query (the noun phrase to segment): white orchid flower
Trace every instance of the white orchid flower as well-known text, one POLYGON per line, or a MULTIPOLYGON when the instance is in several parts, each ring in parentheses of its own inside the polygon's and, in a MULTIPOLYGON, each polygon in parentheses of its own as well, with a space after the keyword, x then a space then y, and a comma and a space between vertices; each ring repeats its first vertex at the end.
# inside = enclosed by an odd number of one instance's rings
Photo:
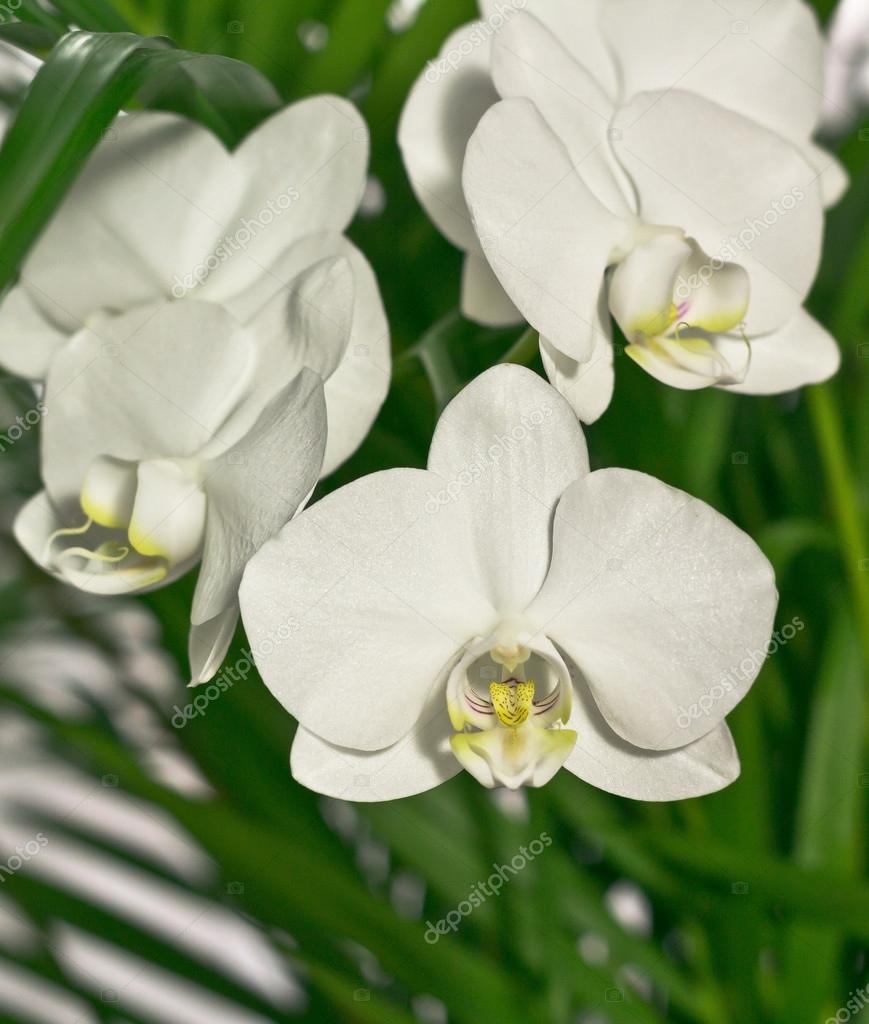
POLYGON ((632 798, 666 801, 715 791, 738 776, 738 757, 724 719, 753 683, 769 641, 777 600, 771 566, 750 538, 704 503, 641 473, 623 470, 590 471, 583 434, 569 403, 530 370, 500 365, 468 386, 441 415, 425 470, 393 469, 360 479, 316 502, 264 545, 247 566, 240 590, 243 619, 262 678, 273 694, 299 721, 290 764, 297 780, 318 792, 358 800, 394 799, 431 788, 465 768, 485 786, 541 786, 562 766, 597 787, 632 798))
MULTIPOLYGON (((159 303, 197 300, 221 306, 254 333, 264 330, 263 347, 277 342, 267 336, 275 327, 273 307, 302 272, 327 258, 345 256, 353 272, 355 295, 352 334, 326 384, 329 431, 323 474, 330 472, 354 451, 366 435, 387 393, 390 373, 389 332, 375 278, 365 258, 342 234, 357 210, 366 185, 369 133, 355 106, 336 96, 318 96, 293 104, 264 121, 232 154, 207 129, 176 115, 149 111, 120 116, 97 148, 67 198, 27 258, 18 283, 0 305, 0 363, 13 373, 39 381, 46 377, 52 358, 82 328, 159 303)), ((318 346, 317 338, 292 339, 286 323, 286 345, 318 346)))
POLYGON ((271 310, 272 343, 263 350, 263 331, 243 327, 222 307, 193 300, 159 304, 109 319, 79 332, 53 358, 45 384, 41 471, 46 488, 24 505, 15 522, 16 539, 37 563, 61 580, 94 594, 129 594, 167 584, 202 560, 191 616, 190 657, 193 682, 203 682, 215 673, 231 640, 238 617, 237 590, 243 566, 256 549, 297 511, 318 481, 326 443, 327 407, 320 367, 308 368, 306 346, 316 340, 336 363, 349 336, 353 310, 352 271, 341 256, 306 270, 286 302, 296 349, 289 346, 277 307, 271 310))
POLYGON ((608 305, 620 323, 662 322, 663 334, 631 331, 629 352, 653 375, 677 387, 719 386, 751 394, 777 393, 830 377, 840 364, 836 342, 801 307, 818 269, 824 207, 839 198, 847 183, 840 165, 811 141, 821 112, 823 42, 814 15, 804 0, 773 0, 761 6, 742 0, 721 4, 713 0, 529 0, 511 5, 482 0, 483 20, 458 30, 415 83, 400 124, 400 145, 416 195, 442 232, 466 253, 461 302, 465 314, 480 322, 501 326, 526 320, 540 332, 545 371, 586 423, 594 421, 609 406, 614 378, 608 305), (660 255, 657 294, 624 294, 614 309, 610 285, 617 275, 639 281, 638 266, 651 267, 660 255), (659 282, 670 278, 684 296, 677 301, 659 282))
POLYGON ((360 445, 385 397, 389 380, 389 335, 374 275, 364 258, 341 234, 356 210, 366 179, 367 132, 355 108, 339 98, 317 97, 275 114, 229 155, 209 132, 179 117, 147 113, 119 118, 24 265, 20 282, 0 305, 0 359, 13 371, 45 383, 42 470, 45 487, 19 514, 14 532, 33 559, 56 577, 94 594, 139 592, 168 583, 202 560, 191 617, 190 658, 193 683, 210 679, 225 655, 238 618, 237 587, 246 558, 302 506, 319 479, 347 458, 360 445))

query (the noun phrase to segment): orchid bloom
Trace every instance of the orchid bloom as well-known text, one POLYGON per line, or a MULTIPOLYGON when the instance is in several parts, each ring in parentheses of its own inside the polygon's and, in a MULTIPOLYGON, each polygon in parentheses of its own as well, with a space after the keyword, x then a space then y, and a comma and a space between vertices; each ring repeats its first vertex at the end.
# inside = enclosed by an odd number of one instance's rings
POLYGON ((759 8, 746 0, 530 0, 512 5, 482 0, 483 19, 455 32, 416 82, 403 112, 398 138, 416 195, 441 231, 466 253, 462 290, 463 312, 483 324, 504 325, 526 321, 539 332, 545 371, 585 423, 595 421, 610 403, 614 380, 610 312, 628 336, 628 354, 660 381, 682 388, 717 386, 752 394, 778 393, 830 377, 840 364, 836 342, 801 307, 818 269, 824 208, 839 198, 847 183, 840 165, 811 141, 821 113, 823 42, 813 12, 802 0, 770 0, 759 8))
POLYGON ((654 800, 676 799, 714 791, 736 778, 740 766, 724 717, 748 691, 763 661, 778 601, 771 566, 750 538, 705 504, 642 473, 623 470, 590 471, 583 433, 569 404, 553 388, 525 368, 499 365, 475 380, 447 408, 437 425, 426 470, 395 469, 364 477, 319 500, 263 546, 247 566, 240 590, 242 616, 257 664, 268 689, 300 721, 290 757, 293 774, 304 785, 328 795, 359 800, 395 799, 431 788, 465 768, 484 786, 541 786, 562 766, 597 787, 629 797, 654 800))
POLYGON ((356 209, 365 181, 367 151, 364 124, 350 104, 322 96, 290 107, 263 124, 231 155, 205 130, 172 115, 144 114, 120 118, 25 264, 20 282, 0 306, 0 356, 10 369, 43 382, 46 412, 42 433, 42 491, 21 510, 14 527, 18 541, 39 565, 68 584, 95 594, 126 594, 161 587, 202 561, 192 609, 189 651, 193 683, 210 679, 224 658, 238 619, 237 588, 245 561, 304 504, 318 481, 358 448, 382 403, 389 381, 389 334, 374 275, 364 258, 341 234, 356 209))

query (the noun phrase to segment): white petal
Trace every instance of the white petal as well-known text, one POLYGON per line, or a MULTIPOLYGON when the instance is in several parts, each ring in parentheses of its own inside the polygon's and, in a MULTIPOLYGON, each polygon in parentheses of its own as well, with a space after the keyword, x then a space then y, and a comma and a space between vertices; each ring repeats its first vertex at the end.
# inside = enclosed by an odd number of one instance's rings
POLYGON ((126 530, 133 512, 138 482, 138 464, 106 456, 99 456, 88 466, 82 486, 80 501, 85 514, 96 523, 109 528, 120 528, 126 530))
POLYGON ((751 277, 751 301, 746 321, 751 334, 776 329, 797 311, 813 281, 819 262, 823 215, 816 174, 796 148, 753 122, 694 95, 678 90, 641 96, 618 113, 615 124, 622 137, 614 145, 640 193, 640 214, 645 222, 681 227, 710 256, 741 264, 751 277))
POLYGON ((361 750, 380 750, 397 742, 415 726, 436 683, 445 688, 444 668, 471 637, 488 633, 496 614, 485 599, 471 555, 468 533, 439 476, 420 470, 391 470, 363 477, 318 501, 262 547, 246 569, 240 592, 243 619, 261 675, 271 692, 305 727, 330 743, 361 750))
POLYGON ((755 121, 798 143, 808 138, 817 124, 822 96, 822 39, 815 15, 803 0, 769 0, 761 5, 754 0, 730 0, 725 4, 712 0, 622 0, 608 0, 602 6, 602 27, 620 66, 624 97, 675 87, 704 97, 755 121))
MULTIPOLYGON (((777 332, 751 339, 751 361, 748 373, 741 383, 728 386, 728 390, 746 394, 779 394, 809 384, 819 383, 832 377, 839 369, 841 358, 839 347, 834 338, 813 317, 801 309, 796 316, 777 332)), ((739 345, 742 341, 733 341, 731 345, 739 345)))
POLYGON ((680 270, 691 256, 691 247, 679 233, 659 235, 633 249, 627 257, 617 265, 610 279, 608 297, 610 310, 629 341, 633 341, 636 335, 655 337, 666 332, 673 319, 673 299, 680 270))
POLYGON ((462 765, 483 785, 488 787, 503 786, 509 789, 517 789, 524 786, 537 787, 545 785, 564 764, 576 740, 576 733, 567 729, 547 729, 534 725, 530 721, 516 729, 496 728, 489 731, 454 733, 450 741, 453 752, 462 765))
POLYGON ((592 351, 595 312, 603 276, 615 247, 624 240, 625 224, 602 206, 575 171, 567 152, 530 101, 525 100, 507 100, 496 105, 485 115, 469 143, 464 168, 465 192, 486 257, 513 302, 531 324, 558 349, 578 361, 585 361, 592 351))
POLYGON ((342 257, 329 257, 307 268, 292 281, 286 291, 280 290, 249 325, 256 338, 258 361, 256 387, 263 387, 276 380, 290 380, 304 367, 314 370, 324 380, 333 374, 344 356, 349 340, 355 300, 355 286, 353 273, 349 261, 342 257))
POLYGON ((709 506, 646 475, 625 470, 601 470, 572 485, 556 509, 553 561, 549 576, 532 610, 538 629, 565 651, 584 675, 599 708, 613 730, 633 744, 657 751, 685 745, 712 730, 747 692, 762 664, 774 617, 777 600, 772 567, 751 539, 709 506), (709 709, 682 726, 681 714, 709 699, 709 709))
POLYGON ((577 732, 576 744, 563 766, 588 783, 607 792, 637 800, 656 801, 687 799, 716 791, 730 784, 739 774, 739 758, 727 724, 720 724, 704 736, 687 746, 661 752, 642 749, 629 743, 612 730, 597 707, 587 687, 582 683, 577 686, 569 728, 577 732))
MULTIPOLYGON (((89 562, 73 556, 58 559, 58 554, 74 545, 64 544, 60 538, 50 547, 49 542, 56 530, 82 527, 83 514, 73 506, 66 507, 61 511, 52 502, 46 491, 40 491, 19 510, 14 523, 14 533, 17 541, 30 558, 45 571, 60 580, 90 594, 99 595, 126 595, 145 592, 165 585, 183 575, 192 566, 190 561, 169 567, 152 559, 137 557, 134 552, 119 564, 109 566, 99 561, 89 562)), ((126 536, 118 531, 114 535, 102 533, 102 537, 111 537, 116 548, 121 547, 126 536)), ((83 534, 82 540, 92 552, 99 542, 90 540, 83 534)), ((79 537, 66 537, 66 541, 77 541, 79 537)))
POLYGON ((188 642, 188 653, 191 672, 191 686, 206 682, 214 676, 222 663, 234 635, 239 615, 237 603, 233 602, 230 606, 210 620, 199 624, 191 624, 188 642))
POLYGON ((128 531, 130 540, 138 552, 149 557, 164 558, 171 566, 198 557, 202 546, 206 516, 206 496, 195 481, 191 480, 176 463, 170 460, 146 460, 138 465, 138 483, 128 531))
POLYGON ((475 322, 492 327, 503 327, 521 323, 523 318, 505 291, 483 255, 477 252, 468 252, 464 258, 461 291, 461 310, 464 315, 475 322))
POLYGON ((850 184, 848 173, 837 157, 814 143, 810 142, 804 152, 807 160, 816 171, 824 207, 829 208, 836 205, 846 192, 850 184))
MULTIPOLYGON (((351 334, 340 362, 325 384, 329 429, 322 475, 327 475, 348 458, 364 440, 386 396, 390 382, 391 360, 389 328, 375 276, 365 256, 343 236, 332 233, 319 233, 307 236, 282 253, 277 262, 250 287, 230 299, 227 306, 242 322, 249 323, 283 288, 289 288, 296 277, 317 262, 332 257, 343 257, 349 261, 353 271, 355 300, 351 334)), ((261 349, 266 341, 251 324, 254 342, 261 349)))
POLYGON ((288 246, 310 233, 322 231, 343 232, 355 214, 365 188, 370 135, 358 109, 338 96, 322 95, 302 100, 273 115, 244 140, 232 156, 233 172, 242 183, 242 191, 220 235, 245 243, 211 273, 198 297, 218 302, 255 282, 288 246))
POLYGON ((696 244, 692 243, 692 255, 682 269, 675 287, 674 302, 679 308, 679 319, 689 325, 715 335, 731 330, 743 321, 750 303, 750 282, 746 271, 737 263, 712 263, 709 258, 696 244))
POLYGON ((462 166, 467 144, 482 115, 498 99, 489 70, 491 42, 478 21, 462 27, 446 39, 438 58, 430 63, 414 84, 403 109, 398 130, 398 141, 415 194, 440 231, 454 244, 463 250, 476 250, 478 246, 462 190, 462 166))
POLYGON ((609 406, 614 388, 614 353, 608 316, 606 322, 595 336, 595 346, 589 359, 583 363, 578 363, 561 353, 545 339, 541 339, 540 348, 543 364, 550 381, 570 404, 578 418, 585 424, 594 423, 609 406))
POLYGON ((614 111, 613 103, 595 80, 565 48, 565 41, 557 38, 536 18, 529 13, 519 12, 512 15, 494 39, 492 51, 492 73, 496 88, 503 99, 525 98, 531 100, 566 148, 579 175, 602 204, 622 217, 631 213, 631 194, 620 182, 623 173, 614 160, 607 134, 614 111))
POLYGON ((0 304, 0 363, 10 373, 33 380, 44 380, 53 355, 65 344, 72 332, 78 325, 44 297, 38 302, 35 290, 28 290, 22 283, 11 289, 0 304))
POLYGON ((507 15, 512 19, 518 10, 528 11, 550 30, 554 37, 560 40, 579 63, 593 75, 608 95, 615 97, 618 91, 617 70, 608 50, 600 36, 599 26, 600 12, 605 0, 584 0, 580 4, 574 0, 526 0, 506 6, 502 0, 481 0, 480 6, 495 31, 504 31, 497 19, 504 18, 504 11, 513 12, 507 15))
POLYGON ((203 486, 208 498, 208 513, 201 569, 194 598, 191 620, 196 624, 205 623, 234 603, 245 564, 261 545, 292 518, 315 486, 321 467, 326 435, 326 412, 322 384, 318 375, 306 368, 270 401, 251 430, 223 455, 205 465, 203 486))
MULTIPOLYGON (((720 378, 721 363, 703 354, 696 356, 683 350, 679 343, 665 338, 650 341, 641 345, 628 345, 624 352, 655 379, 669 386, 685 390, 698 390, 717 384, 720 378)), ((745 345, 741 342, 741 348, 733 353, 745 359, 745 345)))
POLYGON ((241 392, 251 368, 252 348, 237 322, 219 307, 190 300, 158 305, 104 321, 77 334, 54 358, 47 381, 45 403, 48 411, 43 426, 43 478, 55 501, 77 496, 87 468, 95 456, 110 455, 129 460, 194 455, 215 436, 241 392))
POLYGON ((202 127, 172 114, 142 112, 118 118, 90 160, 25 263, 22 276, 35 302, 55 304, 78 326, 99 309, 123 310, 171 296, 176 276, 183 276, 209 254, 238 197, 238 187, 229 167, 231 159, 215 136, 202 127))
POLYGON ((446 408, 435 430, 427 468, 440 476, 472 526, 475 563, 483 576, 490 601, 503 615, 520 614, 537 592, 545 577, 550 558, 550 533, 552 512, 562 493, 574 481, 588 472, 588 453, 582 431, 569 405, 540 377, 524 367, 505 365, 490 369, 467 386, 446 408))
POLYGON ((396 744, 376 752, 365 752, 332 745, 300 726, 293 741, 291 755, 291 770, 296 781, 316 792, 339 799, 367 802, 399 799, 429 790, 446 781, 462 770, 450 748, 449 739, 452 732, 441 693, 432 699, 420 718, 419 725, 396 744))

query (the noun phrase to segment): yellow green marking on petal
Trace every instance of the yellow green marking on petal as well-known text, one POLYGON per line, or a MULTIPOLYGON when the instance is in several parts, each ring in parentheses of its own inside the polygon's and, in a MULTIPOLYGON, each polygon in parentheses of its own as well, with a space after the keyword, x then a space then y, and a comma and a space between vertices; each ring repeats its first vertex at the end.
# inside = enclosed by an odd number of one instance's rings
POLYGON ((493 706, 501 723, 513 729, 526 721, 532 707, 535 691, 535 685, 533 681, 511 682, 491 683, 489 688, 493 706))

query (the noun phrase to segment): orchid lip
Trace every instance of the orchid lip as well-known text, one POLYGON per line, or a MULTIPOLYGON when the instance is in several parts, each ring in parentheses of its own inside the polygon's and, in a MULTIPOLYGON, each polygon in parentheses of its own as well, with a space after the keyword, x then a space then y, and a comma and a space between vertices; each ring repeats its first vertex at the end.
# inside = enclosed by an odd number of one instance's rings
POLYGON ((453 752, 462 765, 484 785, 514 788, 523 785, 542 785, 564 762, 576 742, 576 733, 563 727, 569 718, 572 698, 572 683, 564 665, 547 643, 537 649, 499 637, 497 642, 479 640, 469 645, 450 673, 447 685, 447 705, 455 732, 450 741, 453 752))

